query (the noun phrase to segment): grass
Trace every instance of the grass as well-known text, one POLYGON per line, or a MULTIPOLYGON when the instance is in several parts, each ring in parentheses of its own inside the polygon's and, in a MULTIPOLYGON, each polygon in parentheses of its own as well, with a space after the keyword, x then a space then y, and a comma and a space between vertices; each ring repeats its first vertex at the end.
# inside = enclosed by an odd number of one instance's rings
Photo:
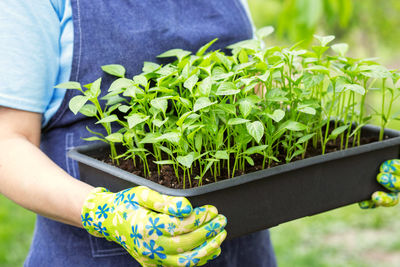
POLYGON ((400 261, 400 207, 388 208, 380 208, 372 210, 360 210, 357 205, 352 205, 347 207, 310 217, 305 218, 284 224, 271 229, 271 234, 277 257, 280 266, 355 266, 359 267, 380 266, 397 266, 400 261))
POLYGON ((22 208, 5 198, 4 196, 0 195, 0 267, 9 267, 22 266, 24 260, 28 252, 33 232, 35 217, 34 213, 22 208))
MULTIPOLYGON (((271 233, 279 266, 313 267, 350 266, 364 267, 381 266, 386 267, 397 266, 400 261, 400 206, 393 208, 380 208, 366 211, 359 209, 357 205, 353 205, 344 208, 283 224, 271 229, 271 233)), ((34 214, 18 206, 0 195, 0 267, 21 266, 27 254, 31 240, 35 218, 34 214)))

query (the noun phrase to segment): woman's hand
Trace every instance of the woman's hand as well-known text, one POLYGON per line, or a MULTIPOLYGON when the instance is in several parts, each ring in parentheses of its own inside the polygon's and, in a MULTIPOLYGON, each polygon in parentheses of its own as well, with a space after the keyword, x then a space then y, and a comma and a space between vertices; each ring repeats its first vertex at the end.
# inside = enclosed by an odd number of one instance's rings
POLYGON ((143 266, 199 266, 218 256, 221 251, 220 246, 226 236, 225 226, 227 221, 223 215, 218 215, 217 209, 213 206, 208 205, 193 209, 189 201, 183 197, 173 197, 160 194, 146 187, 139 186, 116 193, 112 193, 103 188, 96 188, 90 193, 85 202, 82 211, 82 223, 85 229, 91 234, 98 237, 104 237, 121 245, 143 266))
POLYGON ((360 207, 364 209, 377 207, 380 206, 388 207, 396 205, 399 201, 398 196, 398 192, 400 192, 400 159, 392 159, 394 160, 389 160, 383 163, 380 168, 380 172, 377 176, 377 181, 386 188, 392 192, 388 193, 382 191, 378 191, 373 194, 370 200, 363 201, 359 203, 360 207))

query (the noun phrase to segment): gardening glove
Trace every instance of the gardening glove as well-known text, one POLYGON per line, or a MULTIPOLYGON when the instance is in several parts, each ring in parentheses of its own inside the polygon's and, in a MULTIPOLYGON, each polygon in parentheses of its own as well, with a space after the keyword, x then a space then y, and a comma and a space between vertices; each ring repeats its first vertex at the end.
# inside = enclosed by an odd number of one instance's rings
POLYGON ((209 260, 216 258, 221 252, 220 246, 226 236, 225 226, 228 220, 222 215, 218 215, 218 211, 214 206, 208 205, 193 209, 189 201, 183 197, 174 197, 160 194, 144 186, 139 186, 116 193, 111 193, 107 189, 99 187, 90 192, 82 208, 82 224, 89 233, 97 237, 104 237, 108 240, 116 242, 126 249, 142 266, 197 266, 204 265, 209 260))
POLYGON ((374 208, 380 206, 388 207, 396 205, 399 201, 398 196, 398 192, 400 192, 400 159, 392 159, 394 160, 389 160, 383 163, 380 168, 380 172, 377 176, 377 181, 386 188, 392 192, 388 193, 381 191, 374 192, 370 200, 363 201, 359 203, 360 207, 364 209, 370 208, 374 208))

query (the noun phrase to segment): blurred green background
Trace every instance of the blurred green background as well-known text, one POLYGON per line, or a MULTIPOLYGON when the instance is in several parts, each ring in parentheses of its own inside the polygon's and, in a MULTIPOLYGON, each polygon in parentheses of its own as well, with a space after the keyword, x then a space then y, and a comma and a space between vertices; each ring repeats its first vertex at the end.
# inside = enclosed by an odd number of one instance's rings
POLYGON ((400 1, 394 0, 377 1, 372 0, 261 0, 248 0, 256 28, 272 24, 276 30, 274 39, 268 41, 282 45, 290 45, 300 41, 304 41, 303 45, 308 46, 313 40, 313 35, 336 35, 335 42, 347 42, 350 46, 349 55, 357 57, 379 57, 388 67, 399 68, 400 54, 399 44, 400 40, 400 21, 399 17, 400 1))
MULTIPOLYGON (((391 68, 400 68, 400 1, 396 0, 375 1, 370 0, 248 0, 254 22, 257 27, 272 25, 276 30, 274 36, 267 40, 268 44, 291 45, 302 40, 304 47, 312 43, 313 34, 325 35, 332 34, 336 36, 335 42, 347 42, 350 46, 349 55, 356 57, 380 57, 380 62, 391 68)), ((381 208, 368 211, 360 210, 356 204, 340 209, 287 223, 271 229, 271 233, 279 265, 284 266, 383 266, 400 266, 400 207, 390 208, 381 208)), ((33 231, 35 217, 34 214, 19 207, 0 195, 0 267, 7 267, 21 266, 27 254, 33 231)), ((400 129, 400 124, 392 123, 390 127, 400 129)), ((371 103, 379 104, 379 100, 371 99, 371 103)))
MULTIPOLYGON (((268 45, 291 45, 300 41, 305 41, 301 44, 306 47, 313 43, 313 34, 324 35, 335 35, 336 39, 332 43, 347 42, 350 46, 348 55, 354 57, 379 57, 378 62, 382 63, 389 68, 396 69, 400 68, 400 18, 400 1, 396 0, 375 1, 370 0, 249 0, 249 4, 256 27, 271 25, 275 27, 275 35, 271 38, 266 40, 268 45)), ((400 266, 400 207, 390 208, 382 208, 366 211, 359 209, 357 204, 347 207, 311 217, 305 218, 284 224, 271 229, 272 238, 276 253, 279 266, 372 266, 400 266)), ((371 98, 368 104, 380 106, 380 98, 371 98)), ((388 126, 400 130, 400 125, 398 121, 394 121, 388 126)), ((400 111, 400 104, 396 103, 396 109, 400 111)))

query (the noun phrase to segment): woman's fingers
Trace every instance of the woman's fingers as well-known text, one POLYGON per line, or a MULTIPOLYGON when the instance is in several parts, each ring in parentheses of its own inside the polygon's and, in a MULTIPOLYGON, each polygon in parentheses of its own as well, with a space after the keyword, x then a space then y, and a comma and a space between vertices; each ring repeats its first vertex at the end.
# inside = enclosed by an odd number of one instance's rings
POLYGON ((380 168, 380 172, 391 173, 395 174, 400 175, 400 159, 391 159, 393 160, 388 160, 383 163, 380 168))
POLYGON ((137 201, 140 205, 152 210, 165 214, 168 214, 177 217, 186 217, 190 215, 193 210, 192 206, 188 199, 184 197, 177 197, 161 194, 144 186, 139 186, 134 188, 133 188, 137 201))
POLYGON ((162 262, 167 266, 199 266, 199 264, 203 265, 204 264, 211 259, 220 254, 220 247, 222 243, 225 239, 227 234, 225 230, 213 238, 206 241, 200 246, 193 250, 179 254, 173 255, 167 255, 166 259, 162 262))
POLYGON ((196 266, 201 266, 207 263, 212 260, 216 259, 221 253, 221 248, 218 248, 218 249, 203 259, 202 258, 196 266))
POLYGON ((362 201, 358 203, 360 208, 363 209, 370 209, 375 208, 378 206, 371 200, 364 200, 366 201, 362 201))
POLYGON ((382 185, 389 190, 393 192, 399 192, 400 190, 400 177, 394 174, 390 173, 382 172, 377 175, 377 181, 382 185))
POLYGON ((177 254, 192 250, 197 247, 201 246, 205 241, 213 238, 223 231, 225 227, 227 222, 226 217, 222 215, 219 215, 211 221, 203 225, 197 229, 191 232, 182 235, 172 236, 174 237, 160 236, 157 241, 160 246, 164 247, 166 254, 177 254))
POLYGON ((208 222, 209 222, 218 216, 218 212, 217 208, 211 205, 203 205, 205 206, 195 208, 190 216, 187 217, 182 219, 183 218, 169 218, 172 219, 176 222, 177 227, 172 235, 180 235, 191 232, 208 222))
POLYGON ((395 205, 399 202, 397 193, 400 192, 400 159, 386 160, 380 167, 380 172, 376 178, 379 183, 387 189, 391 191, 391 193, 387 193, 382 191, 378 191, 373 194, 371 200, 368 200, 360 202, 359 205, 362 209, 366 209, 373 208, 380 206, 390 207, 395 205))
POLYGON ((217 210, 214 206, 208 205, 204 206, 194 210, 188 217, 175 217, 170 215, 159 213, 149 210, 145 208, 141 208, 133 215, 138 219, 142 218, 147 221, 143 229, 141 229, 146 235, 151 236, 155 232, 160 236, 164 236, 168 237, 180 235, 191 232, 197 229, 206 223, 214 219, 218 214, 217 210))
POLYGON ((376 191, 378 192, 373 193, 372 197, 372 201, 378 206, 390 207, 396 205, 398 202, 399 201, 397 193, 388 193, 380 191, 376 191))

